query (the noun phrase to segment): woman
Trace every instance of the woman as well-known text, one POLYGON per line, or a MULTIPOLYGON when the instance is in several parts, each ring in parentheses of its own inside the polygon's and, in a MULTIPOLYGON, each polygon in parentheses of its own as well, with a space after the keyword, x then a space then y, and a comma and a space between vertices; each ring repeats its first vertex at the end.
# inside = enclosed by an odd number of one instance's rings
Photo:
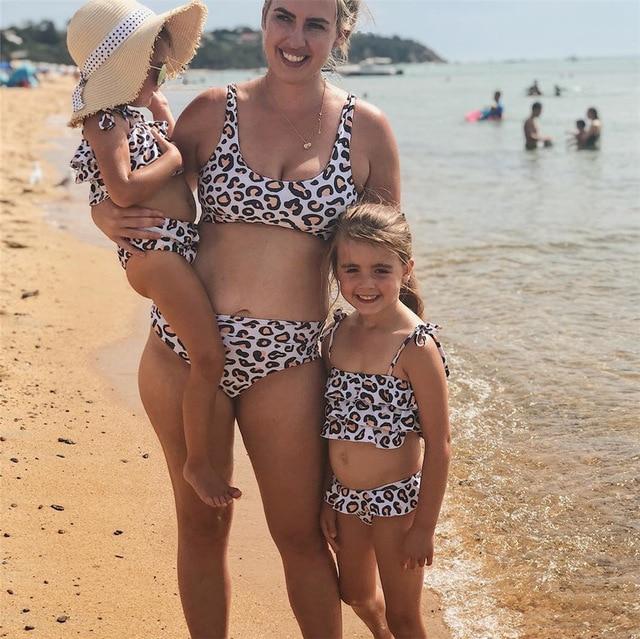
MULTIPOLYGON (((339 215, 363 195, 397 204, 400 192, 399 165, 395 140, 383 114, 324 81, 321 71, 335 48, 345 51, 358 14, 360 0, 266 0, 262 15, 263 43, 268 69, 265 76, 228 89, 219 87, 204 92, 189 105, 177 122, 173 138, 182 152, 186 176, 192 186, 197 184, 203 211, 199 252, 194 265, 208 291, 228 352, 223 388, 218 394, 210 454, 213 465, 227 481, 231 481, 233 424, 236 419, 259 484, 269 529, 282 557, 290 602, 304 637, 341 637, 340 603, 334 565, 318 525, 323 485, 324 449, 320 436, 324 374, 316 343, 327 312, 326 274, 323 266, 327 240, 339 215), (233 334, 248 335, 259 350, 236 345, 233 334)), ((161 316, 154 315, 155 334, 150 335, 140 364, 139 382, 142 401, 162 445, 172 479, 178 519, 178 573, 181 596, 188 627, 193 637, 227 637, 229 590, 226 551, 232 510, 205 507, 182 477, 185 452, 180 408, 187 367, 182 350, 161 316)), ((93 210, 94 220, 106 235, 123 247, 126 237, 154 237, 144 229, 155 224, 155 212, 142 209, 119 209, 109 203, 93 210)))

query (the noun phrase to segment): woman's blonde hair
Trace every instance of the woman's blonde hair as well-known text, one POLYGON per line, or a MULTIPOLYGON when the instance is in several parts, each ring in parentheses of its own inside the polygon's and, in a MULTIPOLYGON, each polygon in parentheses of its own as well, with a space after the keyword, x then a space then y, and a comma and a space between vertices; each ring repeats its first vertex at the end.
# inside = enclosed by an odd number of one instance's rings
MULTIPOLYGON (((338 246, 341 241, 348 240, 367 243, 376 246, 382 247, 396 255, 404 266, 408 266, 413 257, 412 248, 412 237, 407 220, 399 209, 389 205, 377 203, 362 203, 348 209, 339 219, 336 232, 329 249, 328 257, 333 279, 337 281, 338 264, 337 255, 338 246)), ((422 318, 424 311, 424 303, 419 293, 419 286, 413 271, 407 282, 403 283, 400 293, 400 300, 417 315, 422 318)))
MULTIPOLYGON (((348 57, 350 38, 355 29, 359 14, 364 4, 362 0, 336 0, 337 12, 337 18, 336 23, 339 40, 339 44, 335 50, 336 55, 332 55, 329 61, 329 66, 333 67, 337 64, 346 61, 348 57)), ((263 5, 262 14, 262 25, 264 29, 266 22, 266 16, 273 0, 265 0, 263 5)))

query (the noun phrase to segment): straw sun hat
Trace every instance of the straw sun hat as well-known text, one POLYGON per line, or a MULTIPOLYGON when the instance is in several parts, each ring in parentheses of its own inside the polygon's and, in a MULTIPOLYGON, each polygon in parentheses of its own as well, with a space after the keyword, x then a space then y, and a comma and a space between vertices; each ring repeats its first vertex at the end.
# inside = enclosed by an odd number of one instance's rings
POLYGON ((193 0, 187 4, 158 15, 143 5, 133 0, 90 0, 74 14, 68 26, 67 35, 67 47, 81 74, 80 81, 73 94, 73 112, 69 125, 76 126, 85 118, 103 109, 129 103, 137 97, 147 76, 157 36, 165 25, 171 37, 171 53, 167 64, 169 77, 174 77, 182 71, 194 56, 199 43, 207 13, 206 6, 199 0, 193 0))

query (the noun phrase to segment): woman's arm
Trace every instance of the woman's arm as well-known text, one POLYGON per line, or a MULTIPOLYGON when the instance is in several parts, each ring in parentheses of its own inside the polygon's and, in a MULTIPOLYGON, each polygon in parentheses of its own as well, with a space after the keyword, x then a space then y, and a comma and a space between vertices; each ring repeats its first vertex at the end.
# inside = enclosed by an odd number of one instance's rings
POLYGON ((400 163, 396 139, 386 116, 377 108, 363 101, 358 101, 354 115, 351 148, 352 169, 357 188, 364 200, 387 203, 396 206, 400 206, 401 196, 400 163))
POLYGON ((115 126, 107 131, 99 128, 99 118, 97 114, 86 121, 83 132, 95 155, 98 166, 111 200, 119 206, 126 207, 143 201, 155 193, 169 177, 175 173, 182 165, 182 159, 177 147, 165 140, 155 129, 151 129, 162 155, 150 164, 135 170, 131 170, 128 139, 129 133, 128 123, 123 119, 117 117, 115 126))
POLYGON ((440 354, 433 339, 427 338, 425 345, 420 347, 414 346, 407 348, 403 368, 406 372, 412 385, 418 406, 419 415, 425 446, 420 494, 413 524, 405 539, 405 564, 408 569, 431 564, 433 559, 435 530, 446 488, 450 456, 450 431, 448 411, 448 393, 445 371, 440 354))

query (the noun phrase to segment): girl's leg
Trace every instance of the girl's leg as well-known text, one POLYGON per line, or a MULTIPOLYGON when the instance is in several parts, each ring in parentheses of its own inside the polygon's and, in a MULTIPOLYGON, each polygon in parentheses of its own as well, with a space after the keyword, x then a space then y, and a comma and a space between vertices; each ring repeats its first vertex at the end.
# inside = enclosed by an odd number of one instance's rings
POLYGON ((393 639, 385 618, 385 604, 382 592, 377 582, 377 569, 372 527, 365 524, 356 516, 336 512, 336 521, 339 549, 337 556, 339 571, 339 589, 342 600, 351 607, 367 626, 375 639, 393 639))
POLYGON ((321 532, 319 520, 325 459, 325 447, 319 434, 323 415, 323 391, 325 375, 322 363, 318 360, 272 374, 258 381, 239 397, 237 415, 238 423, 258 481, 269 529, 282 558, 290 604, 305 638, 334 639, 341 637, 340 603, 334 562, 321 532))
MULTIPOLYGON (((152 333, 143 352, 139 370, 139 388, 144 407, 162 445, 173 487, 178 522, 178 579, 183 610, 192 639, 219 639, 227 637, 230 587, 226 556, 233 505, 214 509, 204 504, 183 477, 183 468, 186 457, 186 446, 182 421, 182 395, 189 373, 188 365, 182 361, 152 333)), ((213 434, 209 448, 209 457, 214 468, 227 483, 231 480, 234 418, 232 401, 219 391, 214 418, 209 428, 213 434)))
POLYGON ((205 289, 198 276, 185 259, 176 253, 160 251, 148 251, 143 258, 132 256, 127 265, 127 274, 129 281, 136 291, 153 300, 187 349, 191 363, 183 398, 183 417, 187 450, 187 458, 184 470, 185 478, 204 502, 210 506, 221 506, 240 496, 240 492, 223 481, 213 469, 208 456, 208 440, 219 381, 224 367, 224 348, 216 325, 215 316, 205 289))
POLYGON ((391 517, 374 517, 373 526, 373 538, 386 606, 386 616, 390 631, 395 639, 426 639, 427 635, 421 615, 421 599, 423 588, 424 568, 405 570, 402 566, 403 557, 402 550, 405 536, 413 522, 414 512, 406 515, 391 517))

